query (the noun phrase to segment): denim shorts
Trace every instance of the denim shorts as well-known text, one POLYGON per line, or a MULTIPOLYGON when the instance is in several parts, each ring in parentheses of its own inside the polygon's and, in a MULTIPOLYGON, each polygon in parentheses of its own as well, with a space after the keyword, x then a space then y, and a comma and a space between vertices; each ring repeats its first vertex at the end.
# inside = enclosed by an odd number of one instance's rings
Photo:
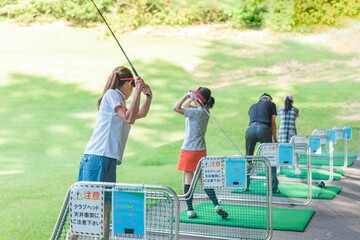
MULTIPOLYGON (((81 160, 78 181, 84 181, 105 182, 116 182, 116 159, 100 156, 94 155, 84 154, 81 160)), ((105 202, 111 202, 112 193, 106 190, 105 195, 105 202)))
POLYGON ((116 159, 100 156, 94 155, 84 154, 81 160, 78 181, 84 181, 105 182, 116 182, 116 159))

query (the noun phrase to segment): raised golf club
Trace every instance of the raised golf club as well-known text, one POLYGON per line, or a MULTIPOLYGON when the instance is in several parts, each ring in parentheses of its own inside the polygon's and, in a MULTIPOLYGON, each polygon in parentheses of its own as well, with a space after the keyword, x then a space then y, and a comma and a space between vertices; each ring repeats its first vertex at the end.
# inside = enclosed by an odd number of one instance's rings
MULTIPOLYGON (((115 35, 108 24, 101 12, 93 0, 91 0, 98 12, 107 26, 112 35, 120 48, 125 57, 129 64, 135 76, 138 77, 138 75, 136 71, 128 57, 122 47, 115 35)), ((150 98, 150 96, 151 95, 147 94, 147 98, 150 98)))

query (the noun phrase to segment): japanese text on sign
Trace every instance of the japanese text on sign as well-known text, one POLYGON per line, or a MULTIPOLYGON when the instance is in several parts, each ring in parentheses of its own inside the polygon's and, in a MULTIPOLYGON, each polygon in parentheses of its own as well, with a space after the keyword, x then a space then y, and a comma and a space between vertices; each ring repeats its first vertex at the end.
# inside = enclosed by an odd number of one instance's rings
POLYGON ((222 187, 223 185, 223 176, 222 165, 222 161, 218 159, 216 160, 206 159, 202 161, 202 175, 203 187, 211 188, 222 187))
POLYGON ((93 236, 103 236, 103 198, 104 192, 103 188, 98 186, 94 186, 74 185, 71 190, 70 207, 70 227, 72 232, 80 235, 93 236))
POLYGON ((294 136, 294 143, 302 143, 307 144, 308 143, 307 138, 306 136, 294 136))
POLYGON ((267 143, 262 145, 262 155, 267 158, 270 162, 271 166, 277 166, 278 164, 278 145, 276 144, 271 143, 267 143))

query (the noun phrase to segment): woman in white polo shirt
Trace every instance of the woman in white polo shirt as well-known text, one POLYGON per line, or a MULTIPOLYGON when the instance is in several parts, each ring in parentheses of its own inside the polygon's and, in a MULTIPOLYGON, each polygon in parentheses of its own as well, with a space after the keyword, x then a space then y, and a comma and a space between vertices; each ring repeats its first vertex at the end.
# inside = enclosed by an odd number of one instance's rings
MULTIPOLYGON (((173 110, 180 114, 185 116, 185 136, 180 155, 177 169, 184 172, 185 179, 184 190, 185 195, 189 190, 191 182, 193 178, 193 173, 196 169, 198 163, 202 157, 206 156, 206 152, 205 135, 207 128, 209 117, 205 110, 203 109, 204 106, 207 110, 213 107, 215 100, 211 95, 210 89, 201 87, 194 91, 190 91, 181 98, 178 101, 174 106, 173 110), (203 107, 199 104, 200 101, 203 107), (193 102, 193 105, 190 103, 193 102)), ((204 189, 206 193, 214 204, 216 212, 223 218, 227 218, 228 214, 219 204, 214 189, 204 189)), ((197 213, 193 210, 192 197, 187 200, 188 211, 187 214, 189 218, 193 218, 197 217, 197 213)))
POLYGON ((125 146, 127 140, 131 125, 135 123, 135 120, 146 116, 150 107, 152 96, 151 88, 139 76, 135 80, 130 70, 125 67, 121 66, 114 69, 109 77, 102 96, 98 101, 98 112, 94 131, 85 149, 84 155, 81 161, 80 166, 78 181, 115 182, 116 182, 116 166, 121 164, 125 146), (135 86, 135 92, 129 108, 126 107, 126 101, 132 93, 135 86), (141 93, 148 96, 140 109, 139 107, 141 93))
MULTIPOLYGON (((116 166, 121 164, 124 151, 131 125, 135 123, 135 120, 146 116, 150 107, 152 96, 151 88, 138 76, 135 80, 130 70, 125 67, 121 66, 114 69, 108 78, 103 94, 98 100, 98 111, 94 131, 85 149, 84 155, 81 160, 78 181, 111 182, 116 182, 116 166), (126 107, 126 101, 131 95, 135 86, 135 92, 129 108, 126 107), (148 96, 142 106, 139 109, 141 93, 148 96)), ((105 219, 104 224, 105 234, 104 239, 110 239, 110 234, 111 192, 105 192, 105 219)), ((69 230, 66 239, 78 239, 79 236, 72 234, 69 230)))

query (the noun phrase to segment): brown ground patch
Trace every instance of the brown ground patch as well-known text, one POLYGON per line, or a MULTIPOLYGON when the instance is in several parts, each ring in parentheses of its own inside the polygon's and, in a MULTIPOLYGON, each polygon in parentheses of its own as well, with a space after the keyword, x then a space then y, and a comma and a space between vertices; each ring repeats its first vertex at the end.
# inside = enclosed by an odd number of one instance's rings
POLYGON ((342 116, 338 117, 342 120, 351 121, 356 121, 360 120, 360 114, 356 114, 358 115, 344 116, 342 116))
POLYGON ((355 101, 351 102, 343 103, 341 106, 340 116, 338 118, 342 120, 351 121, 355 121, 360 120, 360 102, 358 101, 355 101))

